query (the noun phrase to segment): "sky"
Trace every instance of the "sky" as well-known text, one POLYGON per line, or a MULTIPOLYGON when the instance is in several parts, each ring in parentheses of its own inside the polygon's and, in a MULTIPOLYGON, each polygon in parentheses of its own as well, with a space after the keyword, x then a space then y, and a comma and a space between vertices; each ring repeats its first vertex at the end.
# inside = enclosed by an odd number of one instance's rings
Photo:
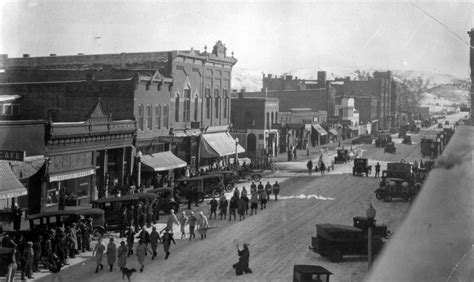
POLYGON ((0 53, 19 58, 24 52, 31 56, 68 55, 80 53, 91 54, 195 49, 203 51, 206 45, 209 52, 217 40, 221 40, 238 60, 236 67, 271 73, 281 73, 302 68, 330 68, 347 67, 426 71, 453 75, 465 78, 469 77, 469 38, 466 32, 473 27, 474 2, 444 1, 440 2, 414 1, 257 1, 152 1, 95 1, 75 0, 53 1, 16 1, 2 0, 0 6, 0 53))

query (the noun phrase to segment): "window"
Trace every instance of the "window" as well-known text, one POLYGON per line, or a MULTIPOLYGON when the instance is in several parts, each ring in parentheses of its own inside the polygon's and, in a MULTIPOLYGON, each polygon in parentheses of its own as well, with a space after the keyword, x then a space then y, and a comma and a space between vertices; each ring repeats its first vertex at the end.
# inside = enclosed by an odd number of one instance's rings
POLYGON ((270 128, 269 124, 270 116, 268 112, 266 114, 266 128, 269 129, 270 128))
POLYGON ((211 118, 211 98, 210 89, 208 88, 207 87, 205 91, 206 103, 206 118, 209 119, 211 118))
POLYGON ((225 119, 226 118, 228 117, 229 100, 228 96, 227 89, 225 89, 223 90, 224 102, 224 110, 223 108, 224 112, 223 114, 225 119))
POLYGON ((179 122, 179 96, 177 95, 175 99, 175 121, 178 122, 179 122))
POLYGON ((198 113, 199 101, 198 96, 195 97, 194 106, 194 121, 198 121, 198 113))
POLYGON ((157 129, 161 129, 161 105, 156 105, 155 108, 155 121, 156 127, 157 129))
POLYGON ((146 127, 148 130, 152 130, 152 107, 151 105, 147 105, 147 112, 146 127))
POLYGON ((214 99, 215 109, 215 118, 218 119, 219 117, 219 105, 220 101, 219 94, 219 89, 215 89, 214 91, 214 95, 215 101, 214 99))
POLYGON ((53 121, 53 122, 57 122, 60 121, 60 114, 59 110, 55 109, 49 109, 47 112, 47 119, 53 121))
POLYGON ((163 108, 163 125, 165 128, 169 128, 169 105, 165 105, 163 108))
POLYGON ((274 114, 272 111, 271 115, 271 119, 270 128, 273 126, 274 122, 274 114))
POLYGON ((139 105, 138 108, 138 129, 140 130, 144 130, 144 107, 143 105, 139 105))
POLYGON ((190 120, 190 108, 191 104, 190 100, 191 96, 191 90, 189 89, 185 89, 184 92, 184 102, 183 117, 183 121, 185 122, 189 122, 190 120))
POLYGON ((277 123, 278 119, 278 112, 275 112, 275 123, 277 123))

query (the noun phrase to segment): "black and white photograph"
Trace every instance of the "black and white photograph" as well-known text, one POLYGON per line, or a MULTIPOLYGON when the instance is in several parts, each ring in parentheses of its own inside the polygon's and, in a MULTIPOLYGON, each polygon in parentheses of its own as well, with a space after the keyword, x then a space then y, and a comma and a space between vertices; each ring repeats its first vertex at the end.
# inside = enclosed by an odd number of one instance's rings
POLYGON ((474 119, 472 115, 474 86, 474 1, 426 0, 221 0, 5 0, 0 2, 0 281, 74 282, 137 281, 280 281, 309 282, 350 281, 453 282, 474 281, 474 119))

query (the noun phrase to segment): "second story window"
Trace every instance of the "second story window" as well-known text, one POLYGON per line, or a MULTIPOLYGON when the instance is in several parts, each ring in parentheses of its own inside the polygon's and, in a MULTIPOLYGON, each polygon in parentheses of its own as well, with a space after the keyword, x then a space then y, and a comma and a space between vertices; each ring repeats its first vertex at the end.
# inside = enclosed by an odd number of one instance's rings
POLYGON ((169 128, 169 105, 164 105, 163 110, 163 127, 165 128, 169 128))
POLYGON ((209 119, 211 118, 211 93, 209 88, 206 88, 205 92, 206 106, 206 118, 209 119))
POLYGON ((229 105, 229 101, 227 89, 224 89, 223 92, 224 99, 223 112, 224 110, 223 115, 223 117, 226 118, 228 117, 229 105))
POLYGON ((179 113, 180 109, 179 105, 180 101, 178 94, 175 99, 175 121, 178 122, 179 122, 179 113))
POLYGON ((185 89, 184 92, 184 96, 183 115, 183 121, 185 122, 189 122, 190 120, 190 116, 191 100, 190 102, 191 94, 191 90, 189 89, 185 89))
POLYGON ((153 129, 152 126, 152 107, 151 105, 147 105, 147 110, 146 115, 147 113, 146 123, 146 127, 148 130, 152 130, 153 129))
POLYGON ((214 92, 214 100, 215 98, 214 102, 215 106, 214 112, 215 110, 215 118, 218 119, 219 117, 219 106, 220 102, 219 93, 219 89, 215 89, 214 92))
POLYGON ((161 129, 161 105, 156 105, 155 108, 155 119, 156 121, 155 120, 156 127, 157 129, 161 129))
POLYGON ((144 107, 143 105, 139 105, 138 108, 138 129, 140 130, 144 130, 144 107))
POLYGON ((199 101, 198 96, 196 96, 194 100, 194 121, 198 121, 198 117, 199 101))

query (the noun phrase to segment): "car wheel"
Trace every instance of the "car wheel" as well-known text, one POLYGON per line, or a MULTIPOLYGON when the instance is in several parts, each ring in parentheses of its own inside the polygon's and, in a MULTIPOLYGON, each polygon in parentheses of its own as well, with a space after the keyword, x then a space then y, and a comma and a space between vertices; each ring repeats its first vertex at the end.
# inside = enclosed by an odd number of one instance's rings
POLYGON ((329 252, 329 258, 331 262, 336 262, 334 263, 341 262, 343 260, 343 256, 342 252, 338 249, 331 249, 329 252))
POLYGON ((253 180, 256 182, 260 181, 261 177, 261 175, 260 174, 256 174, 252 176, 253 180))
POLYGON ((212 190, 211 195, 214 197, 220 197, 221 193, 220 194, 220 189, 215 188, 215 189, 212 190))
POLYGON ((234 186, 233 184, 228 184, 225 189, 226 192, 228 193, 232 191, 234 186))
POLYGON ((376 192, 376 197, 378 200, 382 200, 384 198, 384 194, 381 192, 376 192))
POLYGON ((384 201, 387 202, 391 202, 392 200, 392 196, 388 194, 387 193, 384 197, 384 201))
POLYGON ((174 190, 174 194, 179 197, 183 197, 182 192, 181 194, 181 189, 179 188, 175 188, 174 190))

